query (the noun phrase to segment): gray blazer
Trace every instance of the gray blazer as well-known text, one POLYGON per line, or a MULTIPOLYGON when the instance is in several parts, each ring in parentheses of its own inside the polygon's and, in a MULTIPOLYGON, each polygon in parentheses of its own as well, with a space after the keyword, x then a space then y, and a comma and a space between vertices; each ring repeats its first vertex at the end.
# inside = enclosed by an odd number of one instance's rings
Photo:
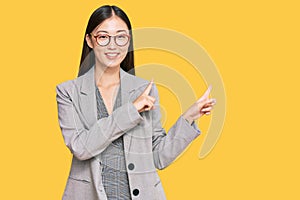
POLYGON ((121 89, 122 106, 118 108, 108 117, 97 120, 97 114, 95 90, 94 66, 87 73, 75 79, 60 84, 56 86, 58 109, 58 114, 59 122, 66 146, 68 147, 73 155, 72 164, 63 197, 64 200, 107 200, 101 178, 101 171, 102 167, 101 158, 101 152, 114 140, 123 135, 125 156, 132 199, 149 200, 161 200, 166 199, 161 182, 156 170, 165 168, 174 161, 179 154, 201 133, 195 123, 191 126, 181 115, 171 128, 167 134, 161 126, 161 115, 159 107, 159 98, 157 89, 154 83, 150 95, 156 97, 155 108, 156 109, 139 113, 132 103, 144 90, 149 82, 138 77, 131 75, 120 69, 121 89))

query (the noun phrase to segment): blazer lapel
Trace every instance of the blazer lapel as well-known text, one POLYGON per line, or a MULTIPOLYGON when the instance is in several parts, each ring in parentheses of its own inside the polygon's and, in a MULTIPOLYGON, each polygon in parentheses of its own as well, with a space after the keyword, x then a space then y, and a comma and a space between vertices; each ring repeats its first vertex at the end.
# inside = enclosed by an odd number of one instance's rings
POLYGON ((95 90, 94 71, 94 67, 92 67, 89 71, 84 74, 82 78, 83 78, 82 83, 80 90, 80 96, 79 103, 81 111, 83 114, 87 122, 89 127, 91 127, 97 120, 97 108, 95 90))
MULTIPOLYGON (((80 89, 80 94, 79 103, 81 111, 83 114, 89 127, 93 125, 97 120, 97 108, 95 90, 96 92, 94 73, 94 67, 91 68, 91 69, 82 76, 83 80, 80 89)), ((132 80, 133 77, 127 73, 121 68, 120 69, 120 73, 121 93, 122 105, 125 104, 130 101, 133 101, 135 97, 133 94, 134 94, 135 88, 134 84, 132 80)))
POLYGON ((133 98, 133 94, 135 90, 135 88, 134 84, 132 80, 133 77, 126 72, 121 68, 120 69, 120 73, 121 91, 122 105, 127 103, 127 102, 135 100, 133 98))
MULTIPOLYGON (((135 84, 133 80, 135 78, 133 77, 120 68, 120 74, 122 98, 122 104, 125 104, 129 102, 133 102, 136 98, 138 94, 136 94, 136 91, 138 86, 136 85, 135 84)), ((125 156, 127 157, 130 152, 130 150, 132 138, 131 134, 129 134, 125 133, 123 136, 123 140, 125 156)))

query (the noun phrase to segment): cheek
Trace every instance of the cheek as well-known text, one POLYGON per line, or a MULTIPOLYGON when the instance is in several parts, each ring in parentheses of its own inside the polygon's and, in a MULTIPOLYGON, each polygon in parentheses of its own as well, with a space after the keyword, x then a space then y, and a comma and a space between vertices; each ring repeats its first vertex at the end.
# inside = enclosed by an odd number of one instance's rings
POLYGON ((98 46, 94 47, 93 49, 96 55, 97 54, 99 56, 103 55, 105 52, 104 48, 102 48, 98 46))
POLYGON ((128 51, 128 47, 125 47, 121 49, 120 50, 121 55, 119 55, 123 58, 125 58, 126 54, 127 56, 128 51))
POLYGON ((129 48, 129 42, 126 46, 122 47, 120 47, 120 51, 127 53, 129 48))

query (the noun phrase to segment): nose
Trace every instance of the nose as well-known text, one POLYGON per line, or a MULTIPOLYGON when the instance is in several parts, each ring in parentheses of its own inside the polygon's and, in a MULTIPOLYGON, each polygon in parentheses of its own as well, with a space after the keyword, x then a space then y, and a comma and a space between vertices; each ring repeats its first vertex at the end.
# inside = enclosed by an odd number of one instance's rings
POLYGON ((115 38, 111 38, 111 39, 108 45, 108 49, 116 49, 116 45, 114 39, 115 38))

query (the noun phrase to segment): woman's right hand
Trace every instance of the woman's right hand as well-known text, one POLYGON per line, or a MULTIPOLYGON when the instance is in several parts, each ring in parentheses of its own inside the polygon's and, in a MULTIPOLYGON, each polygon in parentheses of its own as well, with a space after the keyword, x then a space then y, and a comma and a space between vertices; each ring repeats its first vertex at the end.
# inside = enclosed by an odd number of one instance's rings
POLYGON ((134 107, 135 106, 139 113, 143 112, 144 111, 148 111, 154 109, 154 106, 155 98, 149 95, 150 92, 153 84, 153 78, 151 81, 143 92, 133 103, 134 107))

